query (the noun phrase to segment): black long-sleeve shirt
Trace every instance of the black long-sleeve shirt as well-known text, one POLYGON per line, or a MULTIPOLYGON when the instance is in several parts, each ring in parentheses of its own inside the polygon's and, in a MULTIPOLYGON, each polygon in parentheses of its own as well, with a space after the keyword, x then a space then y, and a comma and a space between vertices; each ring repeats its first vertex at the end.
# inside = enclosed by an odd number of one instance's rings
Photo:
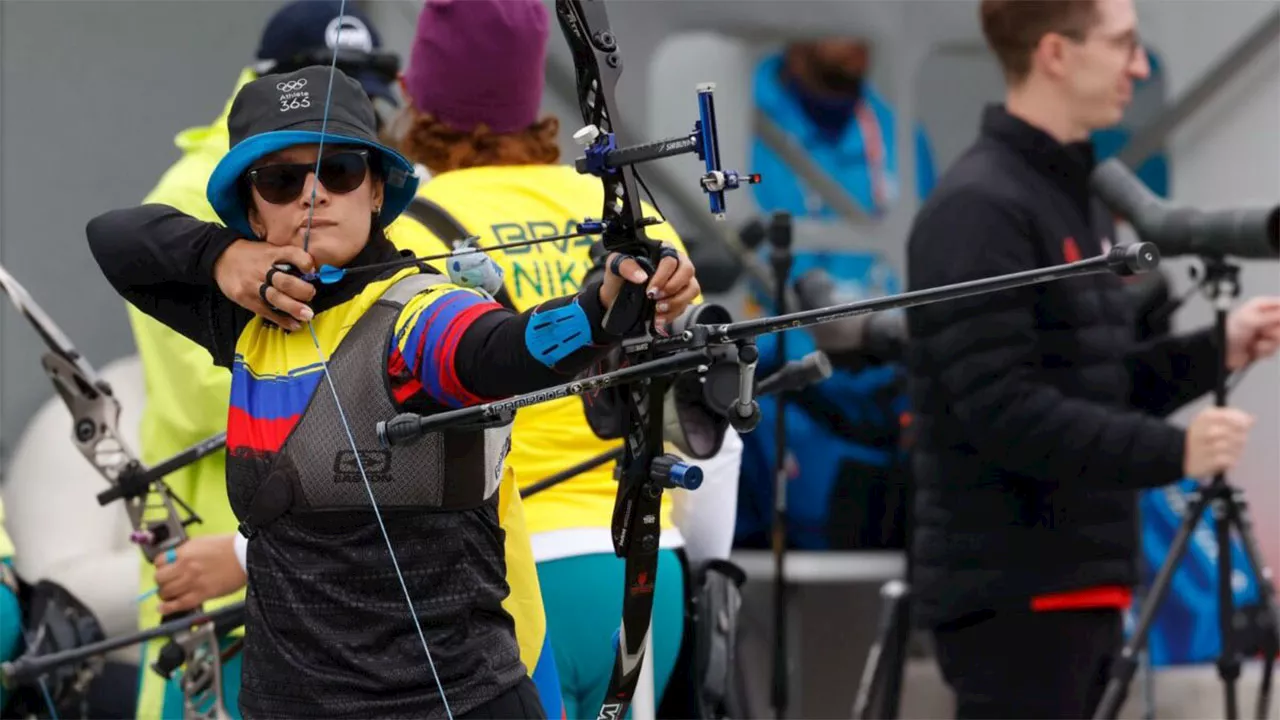
MULTIPOLYGON (((254 315, 222 295, 214 278, 214 264, 223 251, 239 239, 236 232, 217 224, 200 221, 166 205, 154 204, 104 213, 87 223, 89 247, 109 282, 129 303, 207 349, 217 365, 231 368, 239 335, 254 315)), ((601 329, 605 309, 599 300, 599 282, 584 285, 578 294, 556 299, 519 315, 494 303, 481 314, 471 313, 452 353, 451 367, 439 370, 453 374, 467 394, 484 398, 504 397, 561 383, 590 366, 616 338, 601 329), (533 315, 575 302, 583 311, 592 336, 575 351, 546 365, 526 343, 527 327, 533 315)), ((373 273, 351 273, 337 283, 321 286, 310 305, 317 315, 354 297, 375 278, 373 273)), ((402 256, 388 240, 377 236, 347 265, 351 268, 394 260, 402 256)), ((445 406, 457 404, 436 396, 437 404, 445 406)))
MULTIPOLYGON (((1003 469, 1049 483, 1069 483, 1106 488, 1159 486, 1178 479, 1183 467, 1185 432, 1159 418, 1212 389, 1216 352, 1208 330, 1135 344, 1120 282, 1112 276, 1054 282, 1061 285, 1008 291, 943 302, 909 311, 919 382, 930 388, 919 396, 923 414, 945 413, 958 435, 943 442, 962 441, 1003 469)), ((985 189, 956 193, 932 207, 920 219, 912 251, 911 288, 933 287, 1041 268, 1046 254, 1061 249, 1038 247, 1040 232, 1005 201, 985 189)), ((1087 248, 1088 239, 1077 232, 1076 245, 1087 248)), ((1056 244, 1072 233, 1066 229, 1056 244)), ((1068 261, 1059 255, 1054 264, 1068 261)))

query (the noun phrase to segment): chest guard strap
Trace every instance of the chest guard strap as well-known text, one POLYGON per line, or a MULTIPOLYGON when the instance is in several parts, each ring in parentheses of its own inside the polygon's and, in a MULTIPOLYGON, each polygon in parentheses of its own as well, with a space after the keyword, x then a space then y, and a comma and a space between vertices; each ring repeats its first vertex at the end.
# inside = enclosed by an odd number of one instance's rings
POLYGON ((328 371, 346 412, 346 428, 327 379, 321 380, 301 417, 255 493, 241 531, 251 533, 287 512, 300 515, 368 510, 370 500, 361 473, 362 465, 380 507, 388 510, 455 511, 478 507, 493 496, 498 487, 510 441, 511 424, 481 429, 459 428, 430 434, 413 444, 384 449, 376 438, 376 424, 404 410, 393 401, 387 360, 397 320, 405 304, 418 294, 448 280, 439 274, 414 274, 391 285, 350 330, 328 362, 328 371), (347 427, 360 451, 358 457, 351 451, 347 427))

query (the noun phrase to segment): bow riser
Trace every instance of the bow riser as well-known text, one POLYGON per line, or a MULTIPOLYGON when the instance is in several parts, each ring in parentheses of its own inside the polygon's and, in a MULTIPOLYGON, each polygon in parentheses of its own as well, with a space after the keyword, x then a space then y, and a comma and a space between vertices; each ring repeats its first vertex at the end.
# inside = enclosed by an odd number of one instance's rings
MULTIPOLYGON (((186 526, 199 518, 191 514, 184 520, 173 494, 162 480, 148 472, 119 435, 118 424, 121 408, 118 400, 104 389, 105 385, 70 358, 79 355, 65 352, 44 353, 41 363, 72 417, 72 439, 78 450, 111 485, 111 489, 99 495, 99 502, 104 505, 116 499, 123 500, 132 530, 131 539, 151 565, 162 554, 185 543, 188 538, 186 526)), ((175 634, 170 644, 163 648, 154 670, 166 678, 179 666, 186 666, 180 682, 184 699, 184 717, 193 720, 229 720, 230 716, 222 700, 220 645, 212 622, 201 622, 175 634)), ((211 441, 198 446, 191 459, 202 457, 223 444, 211 441)), ((171 620, 201 611, 197 608, 190 612, 164 619, 171 620)))
POLYGON ((186 660, 186 669, 180 681, 184 699, 184 720, 229 720, 230 714, 225 705, 223 695, 222 665, 223 661, 220 644, 214 623, 207 621, 197 625, 191 630, 174 635, 174 644, 181 649, 186 660))
MULTIPOLYGON (((663 402, 671 379, 656 377, 628 386, 621 407, 627 432, 623 455, 615 470, 618 486, 612 523, 612 537, 616 555, 625 559, 625 587, 615 663, 599 718, 624 718, 637 687, 649 638, 660 542, 662 492, 673 485, 671 475, 679 459, 665 456, 663 402)), ((604 252, 633 256, 652 271, 660 263, 661 244, 647 237, 644 227, 652 222, 644 218, 638 188, 641 184, 632 164, 677 154, 676 149, 696 153, 703 144, 682 139, 627 149, 612 121, 617 111, 616 89, 623 65, 616 37, 612 34, 604 4, 598 0, 557 0, 556 11, 574 60, 580 109, 585 126, 573 136, 586 147, 586 159, 577 163, 577 170, 598 176, 603 183, 602 244, 604 252)), ((604 318, 605 329, 625 335, 622 344, 629 365, 643 364, 654 357, 652 329, 656 303, 645 296, 643 285, 626 284, 604 318)))
POLYGON ((78 368, 61 354, 47 352, 42 358, 42 364, 71 414, 73 422, 72 439, 78 450, 114 488, 99 496, 103 504, 117 497, 124 499, 131 526, 134 530, 131 539, 152 564, 159 555, 186 541, 185 523, 167 487, 161 482, 148 482, 143 474, 141 465, 118 433, 118 421, 121 410, 118 400, 93 384, 78 368), (158 507, 164 514, 155 522, 148 519, 148 511, 158 508, 147 501, 153 493, 159 499, 158 507))

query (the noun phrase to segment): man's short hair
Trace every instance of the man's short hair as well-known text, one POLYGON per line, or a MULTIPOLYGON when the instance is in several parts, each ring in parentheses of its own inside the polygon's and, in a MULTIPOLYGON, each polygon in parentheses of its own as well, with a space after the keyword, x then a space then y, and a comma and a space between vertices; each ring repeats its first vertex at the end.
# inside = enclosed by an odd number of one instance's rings
POLYGON ((1043 36, 1051 32, 1081 39, 1098 20, 1096 0, 981 0, 980 15, 982 30, 987 43, 996 56, 1008 81, 1015 83, 1022 81, 1029 74, 1033 52, 1043 36))

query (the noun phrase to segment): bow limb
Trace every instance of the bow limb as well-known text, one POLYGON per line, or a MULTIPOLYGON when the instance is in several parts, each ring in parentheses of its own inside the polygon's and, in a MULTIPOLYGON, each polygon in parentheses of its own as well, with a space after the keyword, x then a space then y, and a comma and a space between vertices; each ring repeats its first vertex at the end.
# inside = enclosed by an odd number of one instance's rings
MULTIPOLYGON (((616 642, 615 663, 599 718, 623 718, 635 694, 643 665, 651 622, 658 558, 663 485, 655 461, 663 455, 663 399, 671 381, 669 376, 627 386, 622 404, 627 430, 623 455, 617 467, 618 487, 612 521, 612 537, 616 554, 625 560, 625 580, 621 624, 616 642)), ((616 38, 611 31, 603 3, 597 0, 557 0, 556 11, 574 60, 580 112, 586 125, 575 137, 593 142, 588 152, 603 155, 621 144, 611 120, 617 111, 615 92, 622 65, 616 38)), ((648 260, 651 268, 658 267, 660 244, 646 237, 636 174, 632 166, 627 165, 598 172, 603 184, 603 249, 648 260)), ((650 360, 654 303, 646 298, 642 286, 627 284, 604 319, 607 328, 616 315, 634 318, 638 309, 642 322, 627 330, 622 344, 631 364, 650 360)))
MULTIPOLYGON (((72 417, 72 443, 111 487, 98 495, 100 505, 122 500, 132 529, 130 540, 137 545, 148 562, 188 541, 187 526, 201 520, 165 483, 162 477, 223 447, 226 434, 218 434, 149 469, 125 443, 119 430, 120 403, 109 383, 105 381, 15 278, 0 266, 0 285, 21 314, 30 322, 49 349, 42 357, 42 365, 72 417)), ((180 665, 187 665, 181 681, 187 717, 211 720, 230 720, 222 699, 221 664, 218 640, 212 622, 197 622, 174 635, 172 644, 164 648, 155 670, 166 677, 180 665)), ((163 621, 174 621, 186 615, 202 616, 201 607, 187 613, 168 617, 163 621)))
MULTIPOLYGON (((611 31, 602 0, 557 0, 556 11, 571 51, 576 72, 579 107, 585 126, 575 137, 592 140, 592 152, 602 153, 625 146, 612 121, 617 109, 616 89, 623 65, 616 38, 611 31)), ((637 175, 633 166, 625 165, 595 174, 601 177, 604 191, 602 215, 604 248, 609 251, 644 257, 656 263, 659 243, 647 237, 644 230, 645 221, 637 187, 637 175)))

